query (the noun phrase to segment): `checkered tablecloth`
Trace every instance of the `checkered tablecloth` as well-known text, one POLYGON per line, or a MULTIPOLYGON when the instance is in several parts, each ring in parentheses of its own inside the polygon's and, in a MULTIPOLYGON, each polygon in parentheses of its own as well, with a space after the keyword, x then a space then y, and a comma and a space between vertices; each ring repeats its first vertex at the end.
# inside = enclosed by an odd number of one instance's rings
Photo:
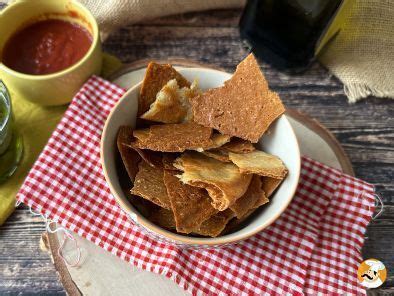
POLYGON ((116 85, 97 77, 92 77, 75 97, 45 148, 34 165, 17 196, 18 200, 66 228, 91 241, 102 248, 140 268, 167 276, 189 292, 195 294, 250 295, 267 293, 272 294, 288 294, 345 293, 364 294, 365 290, 357 282, 357 268, 361 260, 360 250, 364 240, 364 232, 374 209, 373 186, 306 157, 302 157, 302 168, 300 182, 295 197, 285 212, 270 226, 253 237, 238 244, 216 249, 186 249, 158 241, 146 234, 119 207, 111 194, 103 175, 100 163, 100 139, 104 123, 110 111, 125 91, 116 85))

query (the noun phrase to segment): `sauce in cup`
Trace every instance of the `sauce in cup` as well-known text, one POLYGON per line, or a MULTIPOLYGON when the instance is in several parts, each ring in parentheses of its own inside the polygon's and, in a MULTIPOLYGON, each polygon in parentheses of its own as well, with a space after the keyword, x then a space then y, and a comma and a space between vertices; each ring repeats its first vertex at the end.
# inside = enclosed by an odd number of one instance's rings
POLYGON ((34 1, 14 1, 1 11, 0 24, 0 76, 15 97, 22 97, 31 102, 46 106, 62 105, 69 103, 85 82, 93 75, 100 75, 102 66, 102 54, 100 37, 97 22, 91 12, 77 0, 38 0, 34 1))
POLYGON ((43 75, 58 72, 71 66, 83 58, 89 49, 92 43, 92 37, 88 30, 78 24, 58 19, 49 19, 40 21, 27 26, 13 34, 6 43, 4 49, 2 61, 6 66, 14 70, 25 74, 36 75, 43 75))

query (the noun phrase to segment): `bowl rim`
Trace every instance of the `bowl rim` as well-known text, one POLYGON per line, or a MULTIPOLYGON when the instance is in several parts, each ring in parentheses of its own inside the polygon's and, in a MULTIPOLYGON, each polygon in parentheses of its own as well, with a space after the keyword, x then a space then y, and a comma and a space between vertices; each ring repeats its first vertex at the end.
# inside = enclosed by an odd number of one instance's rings
MULTIPOLYGON (((285 114, 281 115, 285 120, 289 126, 290 135, 296 143, 295 147, 298 157, 298 161, 294 169, 293 174, 295 174, 297 182, 295 182, 291 189, 291 195, 285 203, 283 203, 281 208, 273 217, 246 233, 242 234, 237 234, 238 231, 227 235, 212 238, 194 237, 178 234, 168 231, 153 223, 146 218, 133 207, 130 202, 126 202, 123 198, 119 196, 112 184, 111 184, 104 158, 104 140, 107 133, 109 123, 116 110, 120 103, 128 97, 132 93, 139 89, 143 83, 141 81, 126 91, 116 104, 112 108, 105 122, 100 141, 100 160, 104 176, 112 194, 123 211, 135 222, 147 230, 176 243, 191 245, 210 246, 234 243, 244 240, 252 236, 261 231, 273 223, 287 208, 294 196, 298 185, 301 168, 301 159, 300 150, 297 138, 291 125, 285 114), (134 217, 138 218, 136 222, 134 217)), ((231 74, 227 72, 214 69, 199 67, 185 67, 188 69, 197 69, 211 72, 231 74)))

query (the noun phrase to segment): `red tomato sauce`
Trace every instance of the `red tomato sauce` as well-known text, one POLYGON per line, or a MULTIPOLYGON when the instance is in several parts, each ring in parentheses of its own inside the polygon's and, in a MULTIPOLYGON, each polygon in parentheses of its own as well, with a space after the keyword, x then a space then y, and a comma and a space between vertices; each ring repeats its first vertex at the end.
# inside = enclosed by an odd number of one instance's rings
POLYGON ((2 57, 2 63, 14 70, 22 73, 34 75, 43 75, 58 72, 67 68, 78 62, 88 51, 92 43, 92 37, 88 30, 78 24, 56 19, 49 19, 35 23, 26 27, 12 35, 5 45, 2 57))

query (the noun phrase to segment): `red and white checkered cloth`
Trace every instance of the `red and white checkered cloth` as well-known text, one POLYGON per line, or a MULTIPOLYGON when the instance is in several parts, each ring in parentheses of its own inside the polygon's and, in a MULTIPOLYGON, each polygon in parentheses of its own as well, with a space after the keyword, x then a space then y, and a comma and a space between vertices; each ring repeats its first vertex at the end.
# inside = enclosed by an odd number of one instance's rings
POLYGON ((34 165, 17 196, 18 200, 26 204, 36 211, 110 252, 138 267, 167 276, 189 292, 195 294, 249 295, 266 293, 271 294, 365 293, 364 289, 358 284, 356 272, 361 259, 360 250, 364 240, 364 232, 374 209, 373 186, 303 156, 300 182, 295 196, 288 208, 271 226, 249 239, 238 244, 217 249, 184 249, 155 240, 143 231, 121 210, 112 196, 104 178, 100 163, 100 138, 104 123, 111 109, 125 91, 114 84, 97 77, 92 77, 75 97, 45 148, 34 165))

